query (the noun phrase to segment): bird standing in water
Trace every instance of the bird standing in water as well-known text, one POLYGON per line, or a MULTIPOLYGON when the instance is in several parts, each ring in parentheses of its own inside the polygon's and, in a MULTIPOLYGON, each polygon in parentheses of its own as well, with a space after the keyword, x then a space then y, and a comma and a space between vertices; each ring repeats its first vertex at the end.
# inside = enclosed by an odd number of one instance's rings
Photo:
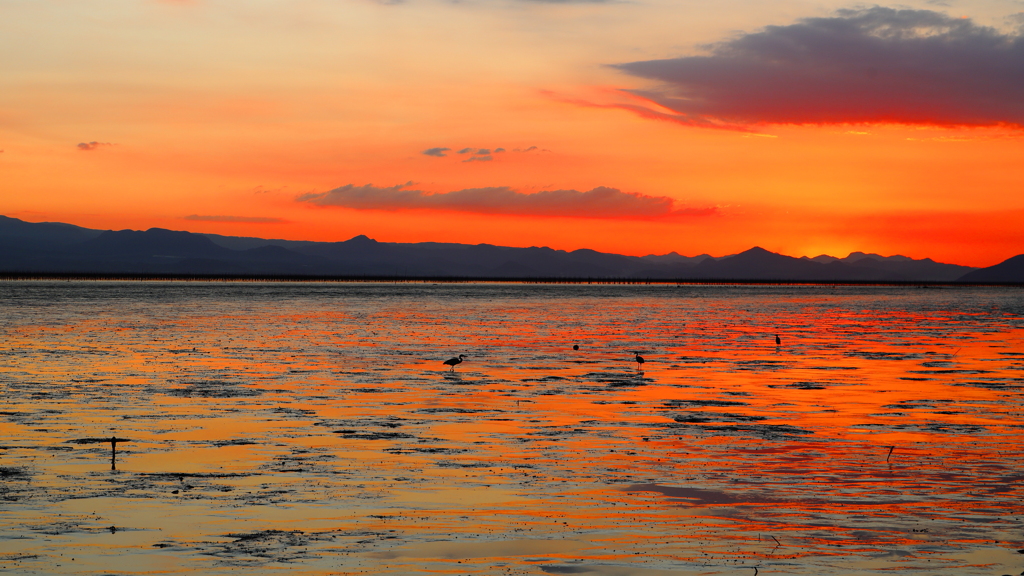
POLYGON ((640 356, 638 352, 634 352, 635 356, 635 360, 637 363, 637 368, 638 372, 640 370, 642 365, 645 363, 645 359, 641 356, 640 356))
POLYGON ((776 345, 781 345, 781 340, 779 336, 777 335, 776 334, 775 339, 776 345))
POLYGON ((452 366, 450 371, 454 371, 455 366, 463 362, 464 355, 460 354, 458 357, 454 357, 447 360, 443 362, 443 364, 452 366))

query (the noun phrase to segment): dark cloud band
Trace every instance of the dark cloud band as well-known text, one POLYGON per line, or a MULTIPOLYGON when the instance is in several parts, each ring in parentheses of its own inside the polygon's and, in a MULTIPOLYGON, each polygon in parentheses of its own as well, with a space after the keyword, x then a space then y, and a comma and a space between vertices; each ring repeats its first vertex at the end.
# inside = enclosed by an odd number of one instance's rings
POLYGON ((485 214, 612 219, 647 219, 677 216, 702 216, 717 213, 715 208, 694 209, 690 208, 676 209, 672 199, 625 192, 610 187, 598 187, 588 191, 556 190, 533 193, 520 193, 508 187, 473 188, 443 193, 431 194, 423 191, 406 189, 410 184, 386 187, 346 185, 326 192, 302 194, 296 200, 322 206, 335 206, 361 210, 433 210, 485 214))
POLYGON ((876 6, 868 9, 839 11, 835 17, 805 19, 789 26, 773 26, 711 46, 709 55, 627 63, 614 66, 628 74, 661 82, 661 88, 630 92, 677 113, 664 118, 695 125, 890 123, 959 126, 1024 125, 1024 35, 1009 34, 929 10, 900 10, 876 6))

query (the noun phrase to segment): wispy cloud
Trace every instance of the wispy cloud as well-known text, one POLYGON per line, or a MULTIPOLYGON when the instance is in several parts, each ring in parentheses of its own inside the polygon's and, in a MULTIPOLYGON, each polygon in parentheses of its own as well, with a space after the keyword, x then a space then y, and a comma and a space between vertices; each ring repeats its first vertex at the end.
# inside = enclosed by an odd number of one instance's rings
POLYGON ((233 223, 284 223, 288 221, 280 218, 266 217, 224 216, 226 215, 190 215, 182 217, 184 220, 210 222, 233 223))
MULTIPOLYGON (((463 147, 457 150, 446 147, 433 147, 421 152, 422 154, 435 157, 447 157, 446 152, 452 151, 459 155, 484 156, 491 157, 487 159, 493 160, 493 155, 507 152, 505 147, 486 148, 468 147, 463 147)), ((515 148, 511 151, 518 153, 532 152, 540 149, 536 146, 530 146, 526 148, 515 148)))
POLYGON ((867 9, 838 11, 835 17, 809 18, 787 26, 773 26, 710 46, 708 55, 627 63, 614 66, 629 74, 663 83, 659 88, 629 91, 649 103, 632 109, 647 116, 699 126, 732 127, 755 124, 818 124, 885 123, 956 126, 1024 125, 1024 36, 981 26, 966 18, 955 18, 929 10, 901 10, 875 6, 867 9))
POLYGON ((631 193, 608 187, 599 187, 586 191, 568 189, 527 193, 519 192, 508 187, 473 188, 435 194, 407 188, 412 184, 385 187, 347 185, 325 192, 300 195, 296 200, 322 206, 334 206, 360 210, 432 210, 484 214, 611 219, 649 219, 686 216, 705 216, 717 213, 717 208, 679 208, 671 198, 631 193))
POLYGON ((83 142, 76 145, 79 151, 93 151, 98 149, 102 147, 112 146, 112 143, 108 143, 93 141, 91 142, 83 142))

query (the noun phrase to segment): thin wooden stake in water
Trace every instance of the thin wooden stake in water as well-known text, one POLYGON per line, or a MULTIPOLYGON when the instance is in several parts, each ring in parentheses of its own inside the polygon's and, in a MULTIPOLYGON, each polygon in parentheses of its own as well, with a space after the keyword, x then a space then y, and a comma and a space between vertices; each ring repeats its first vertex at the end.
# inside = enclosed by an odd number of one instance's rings
POLYGON ((111 443, 111 470, 116 472, 116 446, 118 442, 131 442, 132 440, 125 438, 119 438, 112 436, 109 438, 82 438, 71 441, 78 444, 107 443, 111 443))
POLYGON ((890 445, 889 450, 886 460, 888 462, 895 447, 896 446, 891 446, 890 445))

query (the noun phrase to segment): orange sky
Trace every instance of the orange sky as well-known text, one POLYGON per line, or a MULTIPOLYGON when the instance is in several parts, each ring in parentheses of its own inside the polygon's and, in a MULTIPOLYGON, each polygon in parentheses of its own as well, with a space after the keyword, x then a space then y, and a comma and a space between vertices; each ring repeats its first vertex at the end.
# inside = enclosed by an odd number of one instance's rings
MULTIPOLYGON (((986 267, 1024 251, 1023 133, 1016 109, 1019 94, 1012 55, 1024 45, 1008 21, 1013 7, 994 0, 939 12, 840 12, 850 4, 731 0, 709 7, 703 2, 442 2, 438 1, 249 3, 245 7, 209 0, 87 0, 69 5, 44 0, 7 5, 0 27, 0 54, 9 65, 0 73, 0 214, 32 221, 58 221, 105 229, 156 227, 268 238, 344 240, 361 233, 382 241, 440 241, 597 250, 639 255, 675 251, 686 255, 735 253, 755 245, 795 256, 867 251, 986 267), (623 204, 667 197, 677 213, 587 217, 585 191, 613 188, 623 204), (774 52, 779 42, 816 27, 846 26, 849 46, 833 53, 828 34, 812 49, 822 60, 813 67, 774 52), (450 203, 441 209, 415 204, 428 196, 470 189, 483 202, 500 187, 532 208, 488 204, 487 213, 450 203), (374 209, 355 207, 351 196, 331 196, 332 206, 301 200, 350 185, 359 188, 374 209), (931 61, 961 62, 964 80, 912 74, 931 61), (523 195, 567 190, 557 216, 538 214, 540 199, 523 195), (896 21, 910 18, 931 42, 890 33, 896 21), (955 37, 977 44, 971 51, 945 38, 955 37), (379 191, 404 185, 405 197, 379 191), (761 70, 779 59, 790 68, 761 70), (980 97, 959 85, 983 87, 980 97)), ((909 6, 932 11, 926 1, 909 6)))

